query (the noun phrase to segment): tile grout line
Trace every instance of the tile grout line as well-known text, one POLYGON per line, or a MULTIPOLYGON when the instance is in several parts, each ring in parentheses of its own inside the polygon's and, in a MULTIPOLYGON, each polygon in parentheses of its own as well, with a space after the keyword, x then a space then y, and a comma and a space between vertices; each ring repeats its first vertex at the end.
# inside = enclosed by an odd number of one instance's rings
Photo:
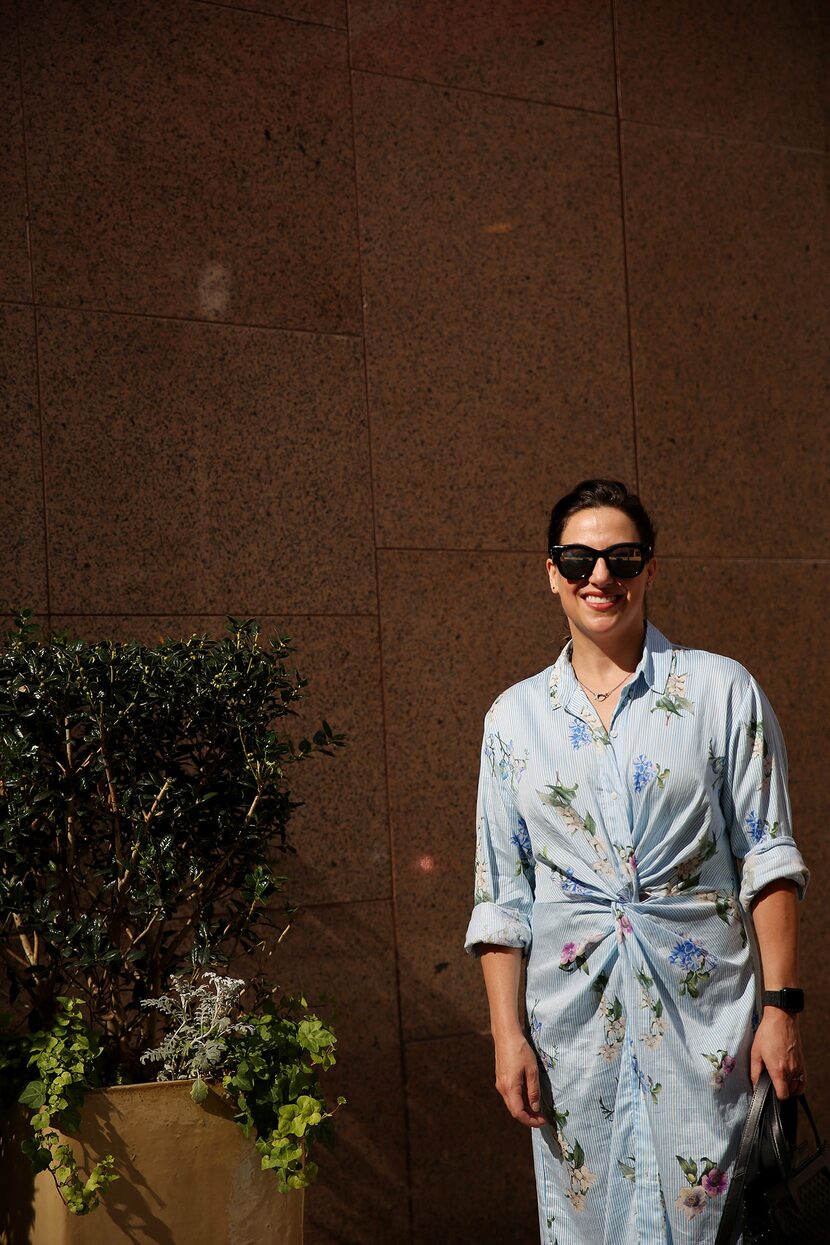
POLYGON ((615 0, 610 0, 616 101, 616 132, 618 164, 624 293, 625 300, 633 447, 634 461, 635 493, 641 494, 641 483, 638 436, 638 418, 632 328, 631 294, 626 221, 626 205, 622 127, 622 104, 617 17, 615 0))
MULTIPOLYGON (((150 612, 85 610, 79 611, 69 611, 54 609, 53 614, 63 618, 119 618, 128 619, 189 618, 226 619, 230 616, 226 613, 199 609, 180 611, 161 610, 150 612)), ((282 611, 264 610, 240 610, 233 616, 250 618, 297 619, 317 618, 332 619, 369 619, 376 620, 376 611, 335 612, 298 610, 292 609, 282 611)))
MULTIPOLYGON (((546 557, 545 549, 453 546, 404 546, 382 545, 377 547, 384 552, 407 553, 501 555, 529 557, 537 557, 544 561, 546 557)), ((677 554, 660 552, 659 556, 664 560, 671 561, 721 562, 725 563, 740 562, 815 564, 830 563, 830 558, 806 556, 786 558, 772 556, 700 554, 677 554)))
POLYGON ((392 808, 389 763, 388 713, 386 693, 381 603, 372 433, 366 339, 366 305, 365 301, 355 108, 351 39, 351 4, 346 0, 347 44, 347 66, 350 101, 355 217, 362 338, 362 350, 370 492, 375 568, 376 607, 381 703, 381 718, 384 748, 383 753, 390 877, 391 916, 401 1084, 408 1227, 410 1241, 414 1239, 413 1177, 411 1151, 408 1082, 401 988, 401 970, 398 926, 395 845, 392 823, 392 808))
POLYGON ((46 598, 46 611, 47 629, 51 632, 51 590, 49 552, 49 525, 44 438, 43 401, 39 342, 40 324, 35 275, 31 221, 31 203, 27 137, 26 132, 22 40, 19 4, 14 6, 17 45, 22 146, 26 215, 26 237, 34 327, 34 355, 41 475, 41 494, 43 521, 44 563, 46 598))
POLYGON ((612 119, 615 114, 601 109, 594 109, 561 103, 548 99, 538 99, 531 97, 448 83, 420 77, 415 77, 357 66, 352 72, 369 76, 427 86, 442 90, 457 92, 465 94, 525 103, 547 108, 554 108, 569 112, 612 119))
POLYGON ((289 22, 294 25, 309 26, 335 31, 343 34, 347 33, 345 27, 312 20, 294 17, 286 14, 276 13, 267 10, 222 2, 222 0, 192 0, 192 2, 199 3, 214 8, 220 8, 235 12, 267 17, 277 20, 289 22))
POLYGON ((277 325, 262 323, 238 321, 228 321, 190 316, 179 316, 160 313, 67 304, 38 299, 37 304, 23 300, 0 297, 0 304, 24 306, 36 305, 45 310, 63 311, 72 314, 144 319, 165 322, 214 326, 221 328, 242 329, 342 339, 350 341, 361 341, 361 334, 342 330, 309 329, 290 325, 277 325))
MULTIPOLYGON (((608 112, 559 102, 465 86, 357 66, 353 69, 353 73, 432 87, 437 89, 518 102, 584 115, 605 117, 611 120, 618 118, 618 111, 608 112)), ((688 128, 659 121, 650 121, 630 117, 622 118, 626 124, 645 127, 688 136, 768 149, 815 155, 827 158, 830 154, 830 150, 822 148, 770 142, 764 140, 688 128)), ((616 69, 616 40, 615 36, 615 65, 616 69)))

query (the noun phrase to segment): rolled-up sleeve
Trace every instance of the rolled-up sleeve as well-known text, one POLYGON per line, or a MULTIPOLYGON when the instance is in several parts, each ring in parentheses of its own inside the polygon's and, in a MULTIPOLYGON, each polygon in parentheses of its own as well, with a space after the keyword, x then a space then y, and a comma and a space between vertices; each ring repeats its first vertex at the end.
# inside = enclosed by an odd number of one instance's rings
POLYGON ((752 901, 769 883, 781 879, 794 881, 801 899, 808 881, 809 872, 793 837, 788 783, 788 765, 785 745, 779 723, 766 696, 755 679, 749 676, 749 683, 737 710, 732 716, 726 753, 722 802, 734 855, 742 862, 740 903, 747 911, 752 901))
POLYGON ((479 955, 482 943, 520 948, 526 954, 531 942, 531 919, 535 878, 532 849, 527 827, 515 803, 515 770, 510 741, 505 740, 490 710, 485 720, 477 801, 474 905, 465 940, 465 950, 472 955, 479 955))

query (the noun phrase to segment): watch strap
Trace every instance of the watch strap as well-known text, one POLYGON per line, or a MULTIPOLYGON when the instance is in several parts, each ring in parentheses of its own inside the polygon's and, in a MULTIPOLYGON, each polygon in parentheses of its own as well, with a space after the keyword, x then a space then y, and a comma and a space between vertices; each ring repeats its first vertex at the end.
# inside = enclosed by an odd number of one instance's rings
POLYGON ((766 989, 763 994, 763 1004, 777 1007, 789 1012, 797 1013, 804 1010, 804 991, 799 988, 784 988, 776 991, 766 989))

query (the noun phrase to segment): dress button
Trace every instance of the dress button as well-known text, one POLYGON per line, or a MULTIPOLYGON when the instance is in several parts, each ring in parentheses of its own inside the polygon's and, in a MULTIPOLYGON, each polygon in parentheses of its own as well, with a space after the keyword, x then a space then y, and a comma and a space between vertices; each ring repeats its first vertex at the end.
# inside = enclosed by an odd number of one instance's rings
POLYGON ((618 798, 618 794, 616 791, 612 791, 611 795, 611 799, 613 800, 617 800, 618 798))

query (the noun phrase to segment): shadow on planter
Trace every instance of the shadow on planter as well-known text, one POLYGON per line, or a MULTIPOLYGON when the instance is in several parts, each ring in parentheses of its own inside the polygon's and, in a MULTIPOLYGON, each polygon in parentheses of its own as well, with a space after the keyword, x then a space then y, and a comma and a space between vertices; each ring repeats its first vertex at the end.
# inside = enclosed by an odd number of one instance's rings
POLYGON ((70 1139, 83 1171, 106 1153, 113 1153, 120 1178, 111 1186, 98 1209, 85 1217, 69 1215, 48 1173, 41 1173, 33 1181, 28 1162, 19 1150, 20 1137, 27 1135, 22 1111, 16 1114, 3 1135, 0 1186, 4 1191, 0 1225, 0 1245, 206 1245, 259 1245, 264 1238, 271 1245, 302 1245, 303 1191, 280 1194, 274 1173, 261 1171, 257 1150, 233 1122, 231 1108, 220 1094, 211 1089, 203 1106, 197 1106, 190 1097, 191 1081, 115 1087, 89 1094, 83 1109, 81 1131, 70 1139))

